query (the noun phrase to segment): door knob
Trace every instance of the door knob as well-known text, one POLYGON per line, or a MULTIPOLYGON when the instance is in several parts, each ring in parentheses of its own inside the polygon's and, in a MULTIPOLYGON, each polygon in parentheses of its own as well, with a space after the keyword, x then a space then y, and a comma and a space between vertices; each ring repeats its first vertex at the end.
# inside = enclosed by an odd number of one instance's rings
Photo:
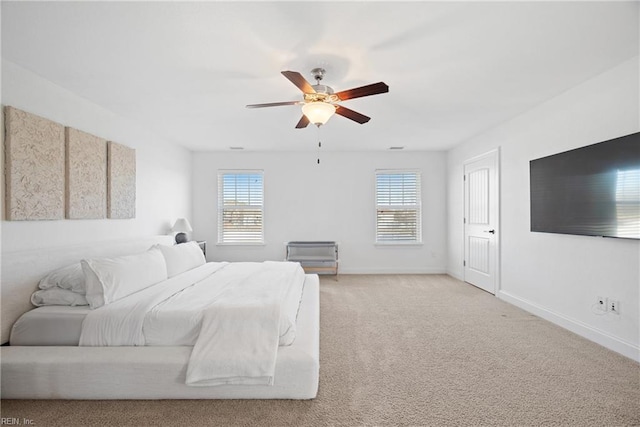
POLYGON ((495 230, 493 229, 491 230, 485 230, 484 232, 488 233, 495 234, 495 230))

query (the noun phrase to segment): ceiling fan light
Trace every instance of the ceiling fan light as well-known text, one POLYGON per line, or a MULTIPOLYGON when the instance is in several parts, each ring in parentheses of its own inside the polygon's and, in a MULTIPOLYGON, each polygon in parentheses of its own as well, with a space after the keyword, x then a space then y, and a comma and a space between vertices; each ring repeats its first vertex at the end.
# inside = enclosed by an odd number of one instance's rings
POLYGON ((302 106, 302 111, 304 115, 308 118, 310 122, 319 126, 325 124, 336 111, 336 107, 332 104, 325 102, 319 101, 314 102, 310 102, 306 103, 302 106))

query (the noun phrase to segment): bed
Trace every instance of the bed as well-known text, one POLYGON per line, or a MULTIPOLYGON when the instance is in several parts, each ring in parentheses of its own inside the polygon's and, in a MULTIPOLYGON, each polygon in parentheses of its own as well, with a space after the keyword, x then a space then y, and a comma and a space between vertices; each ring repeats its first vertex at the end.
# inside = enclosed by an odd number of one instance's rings
MULTIPOLYGON (((2 340, 5 344, 11 337, 11 345, 1 347, 1 398, 25 399, 312 399, 317 395, 319 367, 319 281, 316 275, 300 274, 291 263, 206 263, 123 297, 106 293, 99 295, 108 303, 98 307, 80 306, 45 306, 34 309, 29 300, 45 273, 84 258, 136 254, 158 243, 168 244, 167 235, 152 238, 113 242, 60 249, 44 249, 18 253, 3 254, 2 291, 2 340), (288 325, 284 319, 288 317, 269 303, 258 309, 243 303, 240 309, 236 303, 219 305, 196 318, 180 314, 186 306, 191 310, 200 297, 186 299, 198 287, 215 297, 216 302, 228 300, 234 292, 228 284, 239 272, 242 276, 241 302, 261 293, 267 297, 278 292, 283 295, 282 307, 289 306, 288 325), (221 375, 218 360, 230 355, 243 355, 252 333, 241 339, 234 338, 252 321, 276 334, 276 351, 272 339, 259 346, 261 356, 248 361, 257 365, 242 365, 246 375, 221 375), (299 293, 290 285, 261 291, 263 283, 277 282, 266 278, 290 277, 301 284, 299 293), (231 340, 207 339, 209 330, 219 334, 220 321, 235 327, 231 340), (124 318, 136 327, 122 330, 124 318), (260 273, 259 280, 245 272, 252 269, 260 273), (141 311, 131 310, 139 306, 149 306, 141 311), (264 321, 275 316, 280 322, 264 321), (292 275, 282 276, 286 268, 292 275), (146 332, 143 343, 140 331, 146 332), (231 317, 221 317, 227 311, 231 317), (247 294, 252 285, 256 289, 247 294)), ((88 288, 86 300, 97 301, 88 288)))

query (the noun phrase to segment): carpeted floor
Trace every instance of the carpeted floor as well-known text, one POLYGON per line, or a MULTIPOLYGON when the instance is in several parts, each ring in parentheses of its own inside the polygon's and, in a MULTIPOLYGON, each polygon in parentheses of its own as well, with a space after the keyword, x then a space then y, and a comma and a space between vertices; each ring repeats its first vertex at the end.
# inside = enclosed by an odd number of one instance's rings
POLYGON ((2 401, 1 416, 31 420, 37 426, 365 426, 640 426, 640 365, 635 362, 514 307, 480 290, 444 275, 410 275, 352 276, 342 275, 337 282, 330 278, 323 278, 321 284, 321 372, 318 398, 307 401, 2 401))

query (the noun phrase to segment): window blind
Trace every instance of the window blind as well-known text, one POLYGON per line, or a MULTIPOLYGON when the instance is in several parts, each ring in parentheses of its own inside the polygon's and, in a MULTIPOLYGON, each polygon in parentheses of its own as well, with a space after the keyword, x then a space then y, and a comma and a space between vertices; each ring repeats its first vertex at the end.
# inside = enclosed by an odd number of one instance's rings
POLYGON ((422 243, 421 222, 421 177, 420 172, 412 171, 376 171, 376 243, 422 243))
POLYGON ((264 243, 263 216, 264 197, 263 192, 263 171, 220 171, 218 175, 218 243, 264 243))

